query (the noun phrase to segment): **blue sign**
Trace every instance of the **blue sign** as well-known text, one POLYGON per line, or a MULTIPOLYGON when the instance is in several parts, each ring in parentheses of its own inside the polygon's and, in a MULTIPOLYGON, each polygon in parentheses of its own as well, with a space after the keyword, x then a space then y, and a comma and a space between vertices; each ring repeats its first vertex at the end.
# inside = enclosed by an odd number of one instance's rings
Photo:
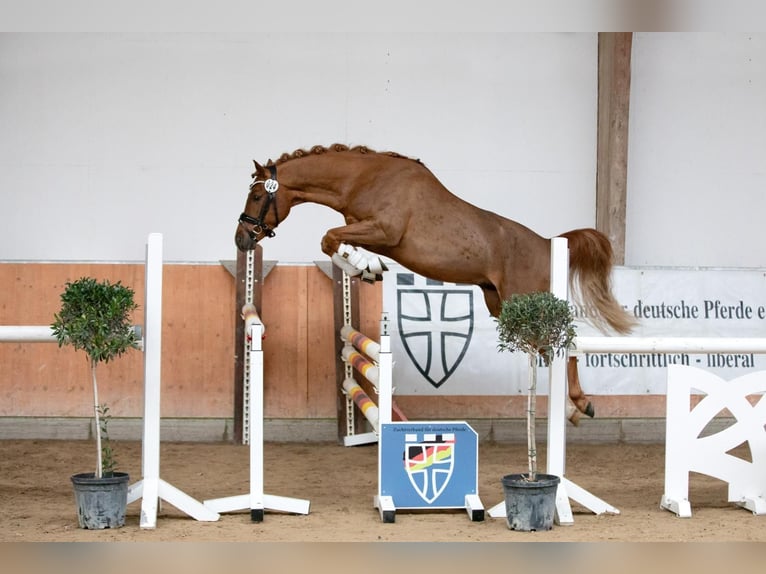
POLYGON ((466 495, 478 495, 478 435, 466 422, 405 422, 383 423, 380 431, 379 444, 379 496, 391 496, 395 507, 405 509, 450 508, 466 508, 466 495))

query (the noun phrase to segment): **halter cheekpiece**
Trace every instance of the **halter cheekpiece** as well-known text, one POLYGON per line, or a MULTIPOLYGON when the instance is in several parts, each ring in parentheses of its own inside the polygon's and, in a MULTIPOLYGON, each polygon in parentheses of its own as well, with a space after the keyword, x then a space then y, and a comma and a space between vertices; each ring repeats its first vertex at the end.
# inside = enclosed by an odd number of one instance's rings
POLYGON ((279 188, 279 184, 277 180, 277 168, 273 165, 266 166, 270 173, 271 178, 264 180, 255 180, 251 183, 250 188, 252 190, 254 186, 260 183, 263 185, 267 195, 262 205, 258 217, 253 217, 244 212, 241 213, 238 220, 240 224, 246 223, 253 226, 247 230, 250 240, 255 240, 258 234, 262 232, 268 237, 275 237, 275 231, 265 223, 265 217, 273 204, 276 222, 275 227, 279 224, 279 217, 276 200, 276 193, 279 188))

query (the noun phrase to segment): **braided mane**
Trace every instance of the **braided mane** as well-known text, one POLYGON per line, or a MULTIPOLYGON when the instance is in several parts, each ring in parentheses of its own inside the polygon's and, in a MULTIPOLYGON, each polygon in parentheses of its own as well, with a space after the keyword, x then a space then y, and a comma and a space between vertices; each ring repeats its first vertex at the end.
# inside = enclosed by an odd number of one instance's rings
POLYGON ((290 153, 283 153, 274 163, 269 159, 269 163, 281 164, 290 160, 305 157, 309 155, 319 155, 327 153, 336 153, 345 152, 365 154, 380 154, 392 157, 406 159, 419 163, 423 163, 418 159, 410 158, 396 152, 390 151, 380 152, 361 145, 350 147, 343 144, 335 143, 328 147, 320 145, 316 145, 312 147, 307 151, 303 149, 298 149, 290 153))

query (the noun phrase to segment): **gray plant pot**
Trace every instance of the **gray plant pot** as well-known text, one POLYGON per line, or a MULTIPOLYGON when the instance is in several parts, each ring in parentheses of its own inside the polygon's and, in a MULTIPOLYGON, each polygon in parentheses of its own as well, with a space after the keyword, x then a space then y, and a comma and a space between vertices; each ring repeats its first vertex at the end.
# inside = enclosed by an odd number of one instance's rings
POLYGON ((75 474, 71 478, 74 488, 79 526, 85 529, 94 529, 117 528, 123 526, 125 522, 129 476, 127 473, 116 472, 110 477, 96 478, 94 473, 87 473, 75 474))
POLYGON ((507 475, 502 478, 502 482, 505 496, 505 504, 508 527, 513 530, 526 531, 533 531, 550 530, 553 526, 555 511, 556 490, 560 481, 559 476, 538 473, 536 481, 530 482, 525 479, 526 475, 518 474, 507 475))

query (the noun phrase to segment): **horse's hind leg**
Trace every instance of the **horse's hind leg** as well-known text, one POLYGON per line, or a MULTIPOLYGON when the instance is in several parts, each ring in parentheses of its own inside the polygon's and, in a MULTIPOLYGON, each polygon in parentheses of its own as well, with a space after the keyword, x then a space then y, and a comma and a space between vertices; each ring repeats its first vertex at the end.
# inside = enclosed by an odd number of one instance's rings
MULTIPOLYGON (((583 413, 592 418, 595 414, 593 406, 588 397, 584 393, 580 385, 577 361, 577 357, 569 357, 567 368, 568 391, 570 399, 576 407, 578 411, 583 413)), ((569 417, 570 421, 577 425, 577 423, 573 418, 574 415, 569 417)), ((579 421, 579 413, 573 413, 577 415, 579 421)))

